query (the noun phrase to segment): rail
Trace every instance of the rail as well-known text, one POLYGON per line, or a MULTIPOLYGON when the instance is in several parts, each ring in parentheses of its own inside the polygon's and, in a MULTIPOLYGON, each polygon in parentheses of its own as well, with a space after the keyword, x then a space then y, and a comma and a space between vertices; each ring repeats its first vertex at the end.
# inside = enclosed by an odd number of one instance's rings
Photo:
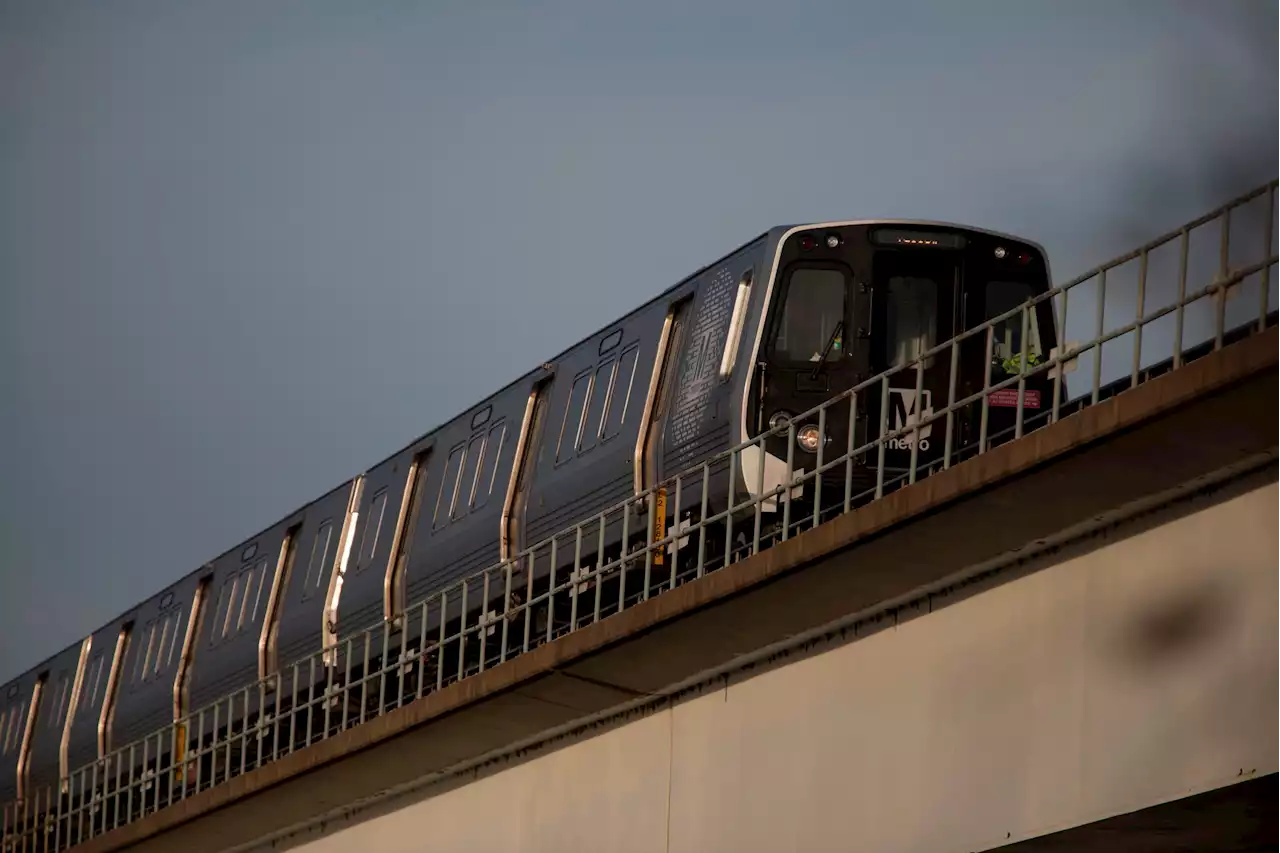
POLYGON ((395 619, 356 633, 135 742, 119 747, 60 781, 3 806, 3 853, 65 850, 431 693, 751 554, 916 481, 1180 366, 1186 361, 1275 324, 1272 302, 1277 182, 1273 180, 1183 227, 921 353, 916 358, 850 388, 803 414, 538 543, 505 562, 480 571, 405 609, 395 619), (928 362, 949 358, 947 404, 936 411, 920 413, 898 429, 889 429, 889 398, 892 379, 909 376, 919 400, 928 362), (734 487, 745 451, 763 454, 768 438, 786 437, 786 473, 777 487, 765 489, 764 464, 758 465, 755 492, 740 500, 734 487), (1259 201, 1265 204, 1263 251, 1257 261, 1231 264, 1231 231, 1259 201), (1193 231, 1219 223, 1215 268, 1208 284, 1188 290, 1193 231), (1108 285, 1133 261, 1138 263, 1133 309, 1115 329, 1105 326, 1108 285), (1008 376, 995 382, 991 376, 996 330, 1011 319, 1021 323, 1020 351, 1008 376), (1059 345, 1041 363, 1033 363, 1029 331, 1033 310, 1050 301, 1059 345), (1067 345, 1070 295, 1091 286, 1095 292, 1091 339, 1067 345), (878 422, 860 444, 852 428, 841 452, 833 454, 827 443, 827 417, 838 409, 851 425, 872 410, 878 422), (1155 255, 1166 247, 1178 252, 1172 300, 1150 311, 1155 255), (981 389, 962 395, 956 384, 962 350, 985 347, 985 373, 981 389), (819 432, 816 467, 803 473, 795 468, 796 424, 816 418, 819 432), (1103 349, 1132 337, 1127 374, 1105 383, 1103 349), (1017 394, 1012 427, 992 430, 990 415, 994 395, 1007 389, 1017 394), (1201 345, 1184 348, 1193 309, 1208 306, 1214 317, 1201 345), (1027 380, 1052 381, 1052 402, 1028 416, 1027 380), (1074 398, 1067 395, 1064 375, 1091 357, 1090 387, 1074 398), (666 519, 668 499, 676 509, 696 503, 697 516, 670 533, 652 519, 666 519), (1257 298, 1241 323, 1228 323, 1229 301, 1257 284, 1257 298), (886 467, 886 449, 906 439, 911 453, 906 469, 886 467), (921 459, 922 438, 940 423, 944 433, 942 453, 921 459), (711 507, 713 477, 728 476, 728 503, 711 507), (472 613, 467 601, 493 602, 501 594, 503 612, 472 613), (977 440, 962 442, 958 423, 977 421, 977 440), (622 528, 621 547, 606 550, 606 529, 622 528), (1167 350, 1149 331, 1166 320, 1167 350), (812 481, 813 499, 802 503, 794 490, 812 481), (1144 351, 1164 359, 1144 365, 1144 351), (584 545, 594 562, 583 566, 584 545))

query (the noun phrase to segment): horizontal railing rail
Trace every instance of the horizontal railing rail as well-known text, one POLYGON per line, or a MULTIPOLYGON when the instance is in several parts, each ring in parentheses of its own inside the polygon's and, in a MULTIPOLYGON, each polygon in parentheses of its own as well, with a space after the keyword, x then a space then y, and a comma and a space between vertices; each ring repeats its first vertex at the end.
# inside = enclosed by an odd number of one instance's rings
POLYGON ((1277 181, 1272 181, 1189 224, 949 339, 781 424, 539 542, 506 561, 479 571, 410 606, 392 620, 351 634, 148 735, 73 771, 68 777, 3 806, 3 851, 60 851, 133 821, 507 660, 750 555, 933 473, 963 461, 1183 364, 1187 360, 1275 324, 1271 298, 1277 181), (944 356, 949 361, 946 405, 889 429, 889 397, 894 377, 906 378, 920 400, 927 364, 944 356), (1232 214, 1261 199, 1266 203, 1263 252, 1258 260, 1230 265, 1232 214), (1104 326, 1108 275, 1132 260, 1139 262, 1133 318, 1110 330, 1104 326), (1209 283, 1188 290, 1189 248, 1193 230, 1221 222, 1216 269, 1209 283), (1175 298, 1148 311, 1150 256, 1169 244, 1179 249, 1175 298), (1098 281, 1093 336, 1083 343, 1067 345, 1068 295, 1091 281, 1098 281), (1016 372, 997 380, 992 375, 996 330, 1011 319, 1022 326, 1016 372), (1102 350, 1129 335, 1134 339, 1128 374, 1104 384, 1102 350), (1030 331, 1038 308, 1051 303, 1058 346, 1049 354, 1033 352, 1030 331), (1215 309, 1213 325, 1195 347, 1184 347, 1188 308, 1205 300, 1215 309), (1172 338, 1160 361, 1143 365, 1144 329, 1172 317, 1172 338), (1228 297, 1252 282, 1259 286, 1257 311, 1233 326, 1226 321, 1228 297), (819 438, 812 471, 796 468, 797 429, 816 422, 819 438), (1073 399, 1065 395, 1067 368, 1090 354, 1093 360, 1089 389, 1073 399), (961 393, 959 365, 979 345, 984 371, 982 387, 961 393), (993 394, 1016 388, 1013 424, 992 430, 993 394), (765 482, 767 444, 786 441, 785 470, 779 483, 765 482), (745 450, 758 455, 754 485, 741 497, 737 484, 745 450), (850 425, 839 453, 828 450, 828 421, 835 416, 850 425), (1051 405, 1028 406, 1028 382, 1051 384, 1051 405), (911 451, 905 468, 885 465, 890 444, 906 440, 911 451), (945 434, 941 453, 922 457, 923 439, 939 423, 945 434), (878 422, 858 441, 856 424, 871 412, 878 422), (668 513, 675 519, 675 530, 661 529, 668 513))

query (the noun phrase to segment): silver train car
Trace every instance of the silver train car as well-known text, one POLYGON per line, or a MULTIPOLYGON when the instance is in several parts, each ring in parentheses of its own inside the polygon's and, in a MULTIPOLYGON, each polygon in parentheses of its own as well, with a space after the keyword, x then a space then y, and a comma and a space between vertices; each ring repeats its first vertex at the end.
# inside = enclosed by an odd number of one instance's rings
MULTIPOLYGON (((0 689, 0 802, 24 801, 43 788, 83 805, 127 779, 153 774, 157 786, 176 784, 157 768, 181 766, 204 744, 267 719, 385 664, 383 654, 412 655, 422 642, 465 619, 470 626, 546 588, 548 575, 611 559, 654 535, 712 513, 782 485, 788 463, 812 467, 817 440, 843 449, 852 429, 857 445, 946 403, 953 374, 950 356, 928 359, 917 389, 915 369, 889 395, 886 413, 874 393, 853 423, 830 411, 822 437, 811 423, 796 422, 794 443, 785 431, 736 455, 732 470, 723 452, 978 324, 1016 308, 1051 287, 1043 249, 1025 240, 972 228, 924 222, 852 221, 775 228, 719 259, 351 479, 223 553, 0 689), (710 459, 709 495, 688 487, 676 502, 604 518, 606 510, 710 459), (599 529, 583 544, 541 557, 534 546, 568 526, 599 514, 599 529), (474 573, 502 563, 513 566, 510 584, 468 585, 463 596, 443 594, 474 573), (350 641, 381 625, 385 638, 374 647, 350 641), (192 716, 218 699, 219 713, 192 716)), ((986 375, 1025 351, 1043 357, 1056 345, 1053 307, 1048 299, 989 335, 968 340, 958 353, 956 399, 983 389, 986 375)), ((304 746, 321 728, 360 711, 326 704, 325 722, 241 739, 241 752, 304 746)), ((457 650, 437 649, 429 666, 406 667, 401 695, 369 700, 393 703, 445 678, 436 660, 457 650)), ((1014 409, 992 405, 986 430, 995 438, 1013 426, 1014 409)), ((975 411, 957 418, 956 449, 971 445, 979 428, 975 411)), ((202 757, 205 780, 256 756, 202 757)), ((917 465, 938 464, 943 442, 919 436, 917 465)), ((904 444, 888 448, 885 470, 906 470, 914 449, 904 444)), ((545 607, 524 612, 537 642, 551 616, 545 607)), ((734 545, 708 535, 708 561, 730 559, 734 545)), ((1026 387, 1047 401, 1048 380, 1030 379, 1026 387)), ((611 584, 609 601, 622 580, 594 577, 590 584, 611 584)), ((857 473, 874 483, 875 459, 857 473)), ((512 638, 529 638, 529 628, 516 626, 512 638)))

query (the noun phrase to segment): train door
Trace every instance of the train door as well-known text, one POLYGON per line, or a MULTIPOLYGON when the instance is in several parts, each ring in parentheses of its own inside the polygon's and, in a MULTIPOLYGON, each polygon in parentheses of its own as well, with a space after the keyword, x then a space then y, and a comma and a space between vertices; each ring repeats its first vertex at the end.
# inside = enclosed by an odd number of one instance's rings
POLYGON ((527 497, 537 459, 537 454, 552 377, 548 376, 535 382, 527 402, 500 525, 500 554, 503 561, 514 559, 526 545, 524 541, 524 521, 527 497))
MULTIPOLYGON (((948 352, 936 353, 925 360, 920 378, 915 367, 903 367, 920 355, 955 335, 957 302, 963 268, 960 254, 927 249, 915 250, 884 249, 875 252, 872 262, 873 354, 874 372, 901 367, 890 376, 887 412, 881 411, 882 387, 872 388, 868 394, 869 409, 877 419, 872 422, 871 435, 879 435, 882 424, 886 434, 913 425, 947 406, 951 360, 948 352)), ((942 456, 945 426, 941 420, 920 428, 918 434, 908 433, 886 442, 885 465, 887 471, 903 471, 910 467, 913 446, 918 442, 916 461, 917 470, 942 456)))
POLYGON ((259 677, 263 679, 276 671, 277 665, 279 619, 283 602, 295 561, 297 548, 297 540, 302 528, 300 523, 290 527, 287 531, 279 551, 271 589, 266 606, 262 632, 259 639, 259 677))
POLYGON ((406 569, 422 501, 422 493, 426 483, 428 467, 432 450, 428 448, 421 451, 414 456, 407 474, 387 569, 384 579, 384 620, 395 623, 405 610, 405 581, 406 569))
POLYGON ((663 423, 666 416, 672 389, 676 383, 675 376, 684 347, 689 309, 693 300, 688 296, 671 307, 659 340, 645 413, 636 447, 636 492, 641 493, 658 482, 664 435, 663 423))

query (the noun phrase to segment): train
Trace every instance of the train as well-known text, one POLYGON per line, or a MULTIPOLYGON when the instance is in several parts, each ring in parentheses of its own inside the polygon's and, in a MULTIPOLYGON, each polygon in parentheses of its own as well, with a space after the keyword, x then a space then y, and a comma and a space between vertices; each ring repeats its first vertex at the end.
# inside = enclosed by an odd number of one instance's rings
MULTIPOLYGON (((726 510, 732 497, 776 491, 791 468, 813 467, 819 445, 841 448, 913 422, 948 400, 980 392, 1024 355, 1042 359, 1058 345, 1052 299, 1035 300, 1052 287, 1047 255, 1032 241, 977 228, 925 221, 850 220, 771 228, 423 435, 383 460, 225 551, 0 688, 0 803, 22 802, 41 789, 85 803, 103 786, 174 764, 212 738, 300 702, 353 664, 314 655, 380 624, 405 648, 448 622, 484 620, 551 573, 615 554, 655 534, 726 510), (660 525, 602 521, 599 535, 546 566, 518 568, 516 593, 498 583, 443 602, 411 625, 404 614, 487 567, 510 562, 551 535, 708 461, 715 467, 707 495, 691 488, 658 509, 660 525), (956 358, 932 355, 885 393, 866 394, 858 412, 832 408, 820 430, 800 414, 892 367, 910 363, 953 336, 1026 305, 1033 306, 959 348, 956 358), (193 711, 240 694, 201 731, 189 722, 193 711), (772 428, 774 435, 726 462, 724 452, 772 428), (97 761, 93 781, 68 791, 67 778, 97 761)), ((944 443, 921 432, 850 468, 861 489, 882 474, 941 464, 944 443)), ((956 420, 955 448, 972 447, 980 430, 996 437, 1011 430, 1016 408, 994 399, 982 424, 976 408, 956 420)), ((1045 413, 1052 383, 1043 376, 1027 378, 1026 408, 1045 413)), ((710 535, 710 559, 727 560, 733 545, 710 535)), ((354 671, 371 666, 367 646, 354 671)), ((775 518, 781 514, 777 502, 761 510, 775 518)))

